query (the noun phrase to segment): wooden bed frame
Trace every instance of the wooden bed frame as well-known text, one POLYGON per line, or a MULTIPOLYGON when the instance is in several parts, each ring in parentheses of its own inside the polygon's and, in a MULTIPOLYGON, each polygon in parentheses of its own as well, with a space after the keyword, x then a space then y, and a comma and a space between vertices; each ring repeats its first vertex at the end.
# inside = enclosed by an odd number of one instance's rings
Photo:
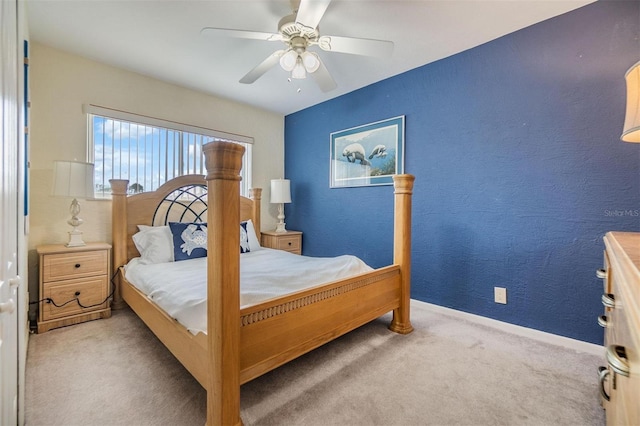
POLYGON ((393 318, 389 328, 404 335, 412 331, 409 314, 410 288, 411 201, 414 177, 410 175, 394 175, 395 196, 394 249, 393 265, 345 279, 318 286, 240 309, 239 296, 239 222, 252 218, 259 238, 261 189, 252 189, 252 199, 241 197, 239 186, 243 147, 235 143, 213 142, 203 146, 207 176, 182 176, 164 184, 157 191, 127 196, 128 180, 111 180, 113 193, 112 212, 114 267, 118 269, 113 308, 123 307, 125 301, 207 391, 207 425, 240 424, 240 385, 269 371, 392 310, 393 318), (125 279, 122 266, 138 254, 131 238, 139 224, 151 225, 153 212, 165 197, 184 185, 207 184, 208 255, 207 260, 208 301, 207 334, 193 335, 159 308, 125 279))

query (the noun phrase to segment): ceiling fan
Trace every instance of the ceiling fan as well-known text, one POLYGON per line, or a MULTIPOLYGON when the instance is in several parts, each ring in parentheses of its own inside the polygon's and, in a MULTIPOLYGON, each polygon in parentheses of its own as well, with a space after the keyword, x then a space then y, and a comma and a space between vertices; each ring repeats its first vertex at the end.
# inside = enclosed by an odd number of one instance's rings
POLYGON ((264 60, 240 79, 240 83, 249 84, 253 83, 275 65, 279 63, 284 70, 290 72, 293 79, 304 79, 309 73, 323 92, 331 91, 337 87, 331 75, 320 59, 317 53, 307 50, 311 46, 316 46, 325 51, 379 57, 389 57, 393 51, 394 44, 390 41, 336 36, 320 35, 318 25, 331 1, 332 0, 298 0, 291 0, 293 13, 282 18, 278 24, 278 33, 271 33, 234 29, 206 27, 201 30, 201 34, 208 36, 223 36, 268 41, 279 41, 285 43, 285 48, 276 51, 264 60))

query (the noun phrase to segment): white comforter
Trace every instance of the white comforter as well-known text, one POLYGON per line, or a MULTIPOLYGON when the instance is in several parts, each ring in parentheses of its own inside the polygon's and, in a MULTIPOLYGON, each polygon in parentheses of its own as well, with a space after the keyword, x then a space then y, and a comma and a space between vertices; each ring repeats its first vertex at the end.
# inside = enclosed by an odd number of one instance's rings
MULTIPOLYGON (((355 256, 346 255, 330 258, 318 258, 296 255, 283 251, 264 248, 240 255, 240 286, 241 292, 240 303, 241 307, 255 304, 276 297, 310 287, 372 270, 373 269, 355 256)), ((136 257, 125 268, 126 279, 145 294, 192 333, 206 332, 206 296, 207 292, 206 279, 206 257, 176 262, 142 265, 136 257)))

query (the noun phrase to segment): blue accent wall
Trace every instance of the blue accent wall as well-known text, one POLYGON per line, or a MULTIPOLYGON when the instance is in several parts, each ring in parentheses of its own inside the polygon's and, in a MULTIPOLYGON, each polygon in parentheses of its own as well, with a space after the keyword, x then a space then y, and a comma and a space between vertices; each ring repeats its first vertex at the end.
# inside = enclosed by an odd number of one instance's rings
POLYGON ((286 206, 287 228, 304 231, 303 250, 305 255, 330 256, 348 253, 357 255, 376 268, 392 263, 393 188, 389 186, 329 189, 329 134, 336 131, 400 115, 406 115, 405 172, 416 175, 413 210, 412 273, 412 298, 588 342, 602 344, 603 331, 595 321, 604 311, 600 301, 602 282, 595 277, 595 270, 602 266, 603 236, 609 230, 640 231, 640 145, 621 142, 626 93, 624 74, 640 57, 640 1, 600 1, 484 44, 285 117, 285 176, 291 180, 293 203, 286 206), (493 286, 507 287, 508 305, 494 303, 493 286))

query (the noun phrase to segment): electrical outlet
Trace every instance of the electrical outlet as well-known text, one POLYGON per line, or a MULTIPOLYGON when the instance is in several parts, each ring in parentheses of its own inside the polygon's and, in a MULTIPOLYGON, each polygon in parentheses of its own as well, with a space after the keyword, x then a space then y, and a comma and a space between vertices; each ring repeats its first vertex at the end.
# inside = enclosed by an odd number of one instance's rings
POLYGON ((496 303, 505 304, 507 304, 507 293, 506 288, 498 287, 494 287, 494 299, 496 303))

